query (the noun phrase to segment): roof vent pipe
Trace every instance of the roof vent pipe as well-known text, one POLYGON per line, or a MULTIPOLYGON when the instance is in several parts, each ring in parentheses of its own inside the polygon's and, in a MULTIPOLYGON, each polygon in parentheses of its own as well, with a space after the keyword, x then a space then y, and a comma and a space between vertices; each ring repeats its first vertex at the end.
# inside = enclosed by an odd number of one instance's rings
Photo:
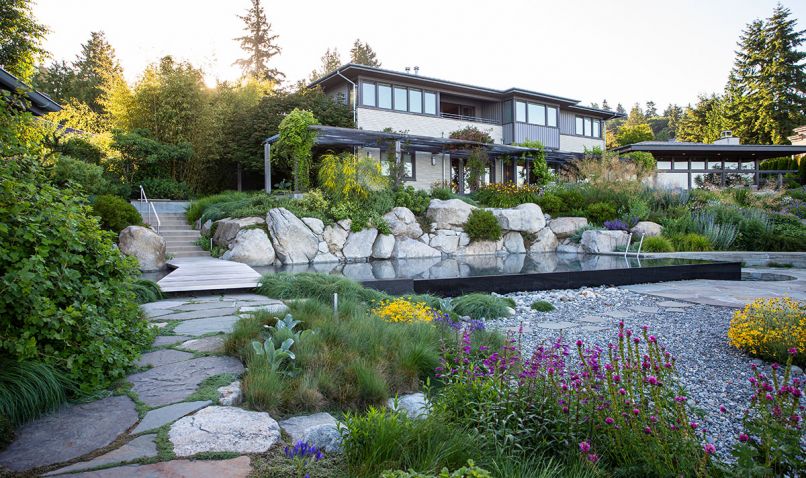
POLYGON ((419 66, 414 66, 414 73, 415 75, 419 75, 419 70, 420 70, 419 66))
POLYGON ((406 68, 405 66, 405 72, 408 74, 410 74, 411 70, 411 68, 407 66, 406 68))

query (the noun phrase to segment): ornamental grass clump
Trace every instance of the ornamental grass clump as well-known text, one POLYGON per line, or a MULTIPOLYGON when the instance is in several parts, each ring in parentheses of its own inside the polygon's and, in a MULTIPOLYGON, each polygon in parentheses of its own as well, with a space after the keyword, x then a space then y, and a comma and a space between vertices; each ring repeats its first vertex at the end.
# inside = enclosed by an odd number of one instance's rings
POLYGON ((503 208, 511 208, 526 203, 538 203, 540 199, 539 193, 541 188, 528 184, 518 185, 512 182, 505 183, 490 183, 479 188, 474 194, 475 199, 480 203, 490 207, 503 208))
POLYGON ((454 312, 461 316, 468 316, 473 319, 491 319, 508 316, 511 314, 510 308, 515 308, 515 304, 512 299, 483 293, 471 293, 452 299, 451 304, 454 312))
MULTIPOLYGON (((729 344, 752 355, 769 360, 784 362, 788 359, 790 349, 806 350, 806 303, 785 297, 781 298, 758 299, 748 305, 743 309, 735 312, 731 320, 728 334, 729 344)), ((806 354, 801 354, 795 358, 795 363, 806 366, 806 354)))
POLYGON ((420 302, 412 302, 403 298, 398 298, 391 300, 383 300, 378 307, 374 308, 372 312, 379 317, 389 322, 397 323, 401 322, 405 323, 412 322, 429 322, 434 319, 435 311, 424 303, 420 302))

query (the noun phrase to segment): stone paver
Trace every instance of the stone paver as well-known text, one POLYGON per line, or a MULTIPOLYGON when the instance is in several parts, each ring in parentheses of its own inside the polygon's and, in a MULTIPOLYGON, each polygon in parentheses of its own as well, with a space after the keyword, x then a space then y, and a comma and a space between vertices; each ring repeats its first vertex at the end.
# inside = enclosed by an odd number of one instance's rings
POLYGON ((672 301, 663 301, 658 303, 658 306, 666 308, 683 308, 690 307, 694 304, 684 302, 672 301))
POLYGON ((248 313, 260 311, 264 311, 271 314, 279 314, 286 313, 289 309, 285 304, 281 302, 267 304, 243 306, 239 308, 239 313, 248 313))
POLYGON ((55 412, 27 424, 17 431, 18 438, 5 450, 0 453, 0 464, 14 471, 21 471, 71 460, 107 446, 136 422, 138 418, 134 402, 126 396, 113 396, 85 404, 67 405, 55 412))
POLYGON ((280 426, 289 436, 292 443, 300 441, 304 441, 317 447, 327 452, 337 452, 341 450, 341 445, 342 441, 340 436, 335 418, 328 413, 317 413, 312 415, 302 416, 296 416, 280 422, 280 426))
POLYGON ((150 410, 131 433, 136 434, 155 429, 172 422, 186 415, 210 405, 212 401, 206 400, 204 401, 182 402, 156 409, 150 410))
POLYGON ((173 363, 184 361, 193 358, 193 354, 170 349, 164 349, 143 354, 136 362, 136 365, 143 367, 148 366, 156 367, 173 363))
POLYGON ((246 478, 251 472, 250 458, 245 456, 225 460, 180 460, 144 465, 132 465, 70 475, 70 478, 157 478, 161 477, 174 478, 246 478))
POLYGON ((181 323, 173 330, 178 334, 197 336, 213 333, 227 333, 231 332, 234 325, 240 318, 236 316, 224 316, 204 319, 188 320, 181 323))
POLYGON ((592 325, 588 325, 584 326, 581 326, 578 330, 585 332, 600 332, 608 329, 606 328, 608 327, 604 327, 592 325))
POLYGON ((201 410, 194 415, 185 417, 174 423, 171 427, 168 435, 176 455, 180 457, 185 457, 205 452, 264 453, 279 441, 281 435, 279 425, 268 413, 248 411, 233 407, 211 406, 201 410))
POLYGON ((554 322, 548 321, 550 322, 545 322, 536 324, 537 327, 547 329, 554 330, 558 330, 576 327, 578 324, 574 322, 562 321, 554 322))
POLYGON ((615 310, 613 311, 609 311, 604 313, 603 315, 618 319, 630 318, 635 316, 634 312, 623 310, 615 310))
POLYGON ((682 308, 666 308, 665 307, 664 312, 671 313, 682 313, 686 312, 686 309, 682 308))
POLYGON ((157 456, 157 449, 155 441, 156 434, 138 436, 121 447, 99 456, 91 460, 74 464, 54 471, 43 476, 49 476, 100 467, 106 465, 133 461, 141 458, 145 458, 157 456))
POLYGON ((635 306, 631 306, 630 309, 640 313, 654 314, 659 312, 660 308, 652 306, 647 306, 637 305, 635 306))
POLYGON ((188 303, 177 307, 174 309, 178 312, 186 312, 202 310, 212 310, 226 308, 232 309, 235 308, 235 302, 231 301, 221 301, 217 302, 188 303))
POLYGON ((213 318, 227 316, 235 314, 236 311, 234 307, 228 307, 224 308, 208 308, 200 310, 196 310, 187 312, 178 312, 168 315, 159 317, 162 320, 185 320, 209 318, 213 318))
POLYGON ((176 343, 183 342, 190 339, 192 337, 188 336, 174 335, 176 336, 157 336, 152 344, 153 347, 157 347, 176 344, 176 343))
POLYGON ((593 324, 606 324, 610 322, 610 321, 601 317, 591 315, 587 315, 578 320, 582 322, 593 324))
POLYGON ((244 369, 240 361, 232 357, 202 357, 194 359, 153 368, 149 370, 129 376, 128 379, 133 385, 132 389, 145 404, 151 407, 155 407, 183 401, 192 394, 203 380, 211 376, 226 373, 241 374, 244 369))
POLYGON ((214 336, 204 337, 201 338, 188 340, 182 343, 179 347, 183 349, 198 352, 215 353, 223 351, 225 339, 225 335, 218 335, 214 336))

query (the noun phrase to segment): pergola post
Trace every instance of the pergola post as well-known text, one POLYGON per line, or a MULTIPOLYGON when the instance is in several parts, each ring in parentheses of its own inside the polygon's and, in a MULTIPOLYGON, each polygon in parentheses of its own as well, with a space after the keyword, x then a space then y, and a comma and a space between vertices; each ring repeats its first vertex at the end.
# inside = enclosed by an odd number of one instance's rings
POLYGON ((264 145, 264 189, 266 193, 272 193, 271 182, 271 145, 267 141, 264 145))

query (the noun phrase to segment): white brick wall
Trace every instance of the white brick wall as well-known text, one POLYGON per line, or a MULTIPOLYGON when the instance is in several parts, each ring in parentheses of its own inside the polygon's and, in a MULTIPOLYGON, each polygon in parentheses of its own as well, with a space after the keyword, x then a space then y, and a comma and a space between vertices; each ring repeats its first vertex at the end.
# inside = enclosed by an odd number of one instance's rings
POLYGON ((495 143, 502 144, 502 126, 496 125, 464 121, 420 115, 359 107, 357 114, 357 126, 362 129, 374 131, 382 131, 386 128, 391 128, 395 131, 407 131, 411 134, 434 137, 448 137, 450 133, 469 125, 474 126, 483 131, 489 132, 495 143))
MULTIPOLYGON (((422 190, 429 190, 435 181, 450 181, 450 154, 443 155, 436 154, 434 163, 432 166, 432 156, 430 152, 415 152, 415 181, 406 181, 403 185, 409 185, 422 190)), ((380 161, 386 155, 382 155, 379 148, 358 148, 357 154, 370 156, 380 161)))
POLYGON ((564 135, 560 134, 560 146, 559 150, 563 152, 576 152, 583 153, 585 148, 591 149, 598 146, 603 150, 605 149, 605 141, 602 139, 590 138, 568 135, 564 135))

